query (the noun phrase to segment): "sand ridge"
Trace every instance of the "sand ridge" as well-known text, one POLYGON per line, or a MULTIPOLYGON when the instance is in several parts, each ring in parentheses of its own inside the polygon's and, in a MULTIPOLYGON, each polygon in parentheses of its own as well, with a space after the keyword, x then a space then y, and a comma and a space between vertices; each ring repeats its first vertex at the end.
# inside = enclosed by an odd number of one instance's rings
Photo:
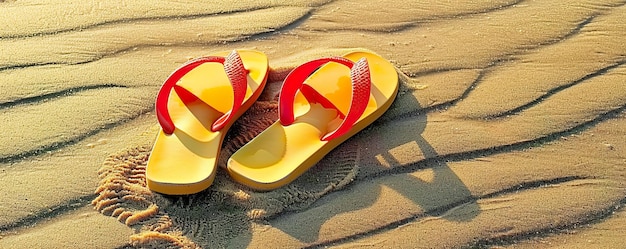
MULTIPOLYGON (((624 27, 625 2, 616 0, 520 1, 462 1, 452 5, 439 1, 419 1, 408 5, 400 1, 389 1, 384 5, 374 1, 300 1, 282 5, 272 1, 250 1, 197 3, 172 1, 156 4, 146 1, 85 2, 66 0, 37 2, 15 0, 0 2, 0 61, 0 113, 4 118, 0 123, 7 129, 0 141, 0 247, 28 248, 34 245, 27 239, 46 231, 56 231, 50 247, 63 247, 63 241, 115 249, 129 244, 130 229, 125 224, 88 209, 99 181, 97 171, 108 157, 130 148, 150 144, 155 132, 153 100, 163 79, 180 64, 191 58, 237 48, 253 48, 266 52, 273 67, 285 71, 305 61, 323 56, 340 55, 353 48, 367 48, 380 54, 396 65, 401 81, 400 94, 389 111, 371 127, 351 139, 343 150, 351 148, 359 155, 355 162, 358 172, 344 189, 328 192, 289 211, 284 203, 273 207, 272 215, 250 220, 244 203, 235 203, 221 215, 232 214, 236 230, 201 232, 197 222, 187 218, 175 221, 188 227, 189 234, 180 234, 196 244, 239 248, 275 246, 286 248, 337 246, 342 247, 445 248, 502 246, 516 248, 547 248, 583 246, 614 247, 623 227, 625 148, 624 111, 626 107, 624 27), (90 216, 85 223, 111 231, 110 236, 85 240, 80 226, 64 226, 81 214, 90 216), (596 229, 610 229, 611 233, 598 233, 596 229)), ((158 239, 158 234, 145 234, 144 246, 158 239)), ((216 228, 220 226, 220 220, 208 218, 216 228)))

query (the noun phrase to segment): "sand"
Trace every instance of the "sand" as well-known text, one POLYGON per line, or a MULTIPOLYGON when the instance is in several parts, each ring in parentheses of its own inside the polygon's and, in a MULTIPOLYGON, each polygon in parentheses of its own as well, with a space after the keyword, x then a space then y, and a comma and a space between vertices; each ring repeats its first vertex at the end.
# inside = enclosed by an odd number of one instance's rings
MULTIPOLYGON (((605 0, 527 1, 384 1, 355 0, 333 1, 231 1, 187 2, 50 0, 46 1, 0 0, 0 125, 5 127, 0 144, 0 248, 131 248, 136 247, 277 248, 624 248, 622 236, 626 231, 626 56, 626 2, 605 0), (151 193, 142 186, 142 165, 158 128, 153 106, 159 87, 170 72, 190 58, 238 48, 258 49, 266 53, 276 72, 253 116, 271 119, 274 98, 285 72, 303 62, 323 56, 337 56, 358 48, 371 50, 390 60, 400 74, 400 93, 391 108, 380 120, 342 145, 297 182, 275 191, 259 193, 234 184, 226 174, 218 174, 215 185, 200 195, 173 198, 151 193), (132 174, 115 176, 117 186, 105 182, 126 168, 132 174)), ((228 140, 231 151, 261 126, 241 126, 228 140)))

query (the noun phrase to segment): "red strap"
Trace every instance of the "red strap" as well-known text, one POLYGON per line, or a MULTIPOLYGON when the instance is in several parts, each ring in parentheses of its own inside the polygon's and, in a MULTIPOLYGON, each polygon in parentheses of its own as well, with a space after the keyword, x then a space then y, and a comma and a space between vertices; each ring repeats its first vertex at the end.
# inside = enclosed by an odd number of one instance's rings
POLYGON ((244 101, 247 90, 247 77, 248 71, 244 67, 243 63, 239 55, 233 50, 226 59, 224 66, 225 71, 230 81, 233 88, 233 107, 226 113, 215 121, 210 129, 214 132, 220 130, 233 119, 234 116, 240 108, 244 101))
POLYGON ((279 119, 282 125, 288 126, 295 121, 294 108, 293 104, 298 90, 300 90, 310 103, 319 103, 326 108, 333 108, 338 110, 331 102, 308 85, 304 85, 304 81, 314 72, 323 65, 330 62, 336 62, 351 68, 352 92, 350 108, 345 116, 340 112, 340 116, 344 119, 339 127, 335 130, 325 135, 320 139, 323 141, 328 141, 345 134, 359 119, 365 110, 369 101, 371 86, 371 79, 368 62, 364 57, 355 63, 347 59, 339 57, 333 57, 314 60, 303 64, 292 71, 286 78, 279 97, 279 119))
POLYGON ((233 88, 234 94, 234 99, 233 108, 228 112, 222 116, 212 125, 211 130, 215 131, 219 130, 232 119, 232 113, 236 113, 240 107, 244 99, 247 88, 247 71, 244 67, 240 57, 234 50, 227 58, 216 56, 201 57, 188 62, 173 72, 166 80, 162 86, 157 96, 156 103, 156 113, 159 123, 163 129, 164 133, 171 134, 175 131, 175 126, 170 116, 167 106, 168 101, 171 90, 182 77, 195 68, 205 63, 214 62, 224 64, 225 71, 233 88))
POLYGON ((364 112, 369 102, 371 90, 371 77, 368 63, 366 59, 363 58, 356 62, 351 71, 352 90, 351 103, 350 107, 346 116, 339 127, 334 131, 322 137, 322 141, 328 141, 347 133, 360 118, 364 112))

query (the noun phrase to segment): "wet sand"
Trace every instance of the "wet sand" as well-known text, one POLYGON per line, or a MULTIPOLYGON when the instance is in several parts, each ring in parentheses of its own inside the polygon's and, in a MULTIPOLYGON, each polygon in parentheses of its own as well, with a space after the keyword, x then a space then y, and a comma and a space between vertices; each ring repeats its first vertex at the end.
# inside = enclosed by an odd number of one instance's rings
MULTIPOLYGON (((183 246, 209 248, 296 248, 309 247, 354 248, 620 248, 626 228, 626 84, 626 3, 622 1, 459 1, 452 3, 437 1, 385 1, 293 1, 287 5, 269 1, 244 1, 199 3, 136 1, 6 1, 0 1, 0 125, 5 127, 0 146, 0 248, 118 248, 183 246), (356 48, 372 50, 391 61, 400 75, 400 93, 391 108, 382 118, 338 148, 298 182, 270 193, 257 193, 232 183, 226 174, 218 175, 214 186, 198 197, 171 198, 141 191, 141 173, 118 178, 131 189, 122 193, 102 184, 109 174, 132 166, 138 172, 158 129, 153 106, 157 90, 172 70, 191 58, 239 48, 256 49, 267 53, 272 67, 281 73, 313 58, 341 55, 356 48), (144 196, 143 201, 133 203, 123 196, 144 196), (134 163, 113 160, 134 157, 134 163), (104 199, 102 190, 112 191, 104 199)), ((279 73, 269 86, 260 113, 269 108, 282 78, 279 73)))

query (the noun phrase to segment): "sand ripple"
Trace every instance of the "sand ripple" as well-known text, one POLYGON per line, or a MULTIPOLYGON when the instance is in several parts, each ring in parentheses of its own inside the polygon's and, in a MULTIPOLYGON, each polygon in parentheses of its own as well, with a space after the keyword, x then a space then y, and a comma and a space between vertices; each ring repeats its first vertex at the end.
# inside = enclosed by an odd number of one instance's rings
POLYGON ((89 248, 95 243, 105 247, 268 247, 379 247, 444 248, 500 246, 518 248, 581 247, 620 247, 619 230, 625 223, 623 209, 626 193, 626 42, 626 2, 615 0, 544 0, 458 1, 452 4, 442 1, 351 1, 292 1, 286 5, 271 1, 194 2, 184 1, 130 1, 17 0, 0 2, 0 117, 5 131, 0 138, 0 247, 25 248, 40 246, 33 237, 41 238, 53 247, 64 247, 66 241, 89 248), (370 49, 389 59, 397 68, 401 81, 400 94, 389 111, 375 124, 353 138, 292 185, 269 193, 255 193, 234 184, 224 173, 217 176, 216 185, 201 195, 175 199, 146 191, 141 169, 156 131, 153 103, 158 87, 171 71, 188 59, 224 50, 252 48, 266 52, 276 72, 263 98, 247 121, 227 139, 226 156, 268 124, 275 109, 274 97, 286 72, 302 62, 322 56, 340 55, 356 47, 370 49), (70 225, 80 216, 94 229, 101 227, 112 233, 86 241, 83 226, 70 225), (101 214, 86 209, 92 201, 101 214), (120 220, 111 224, 109 215, 120 220))

